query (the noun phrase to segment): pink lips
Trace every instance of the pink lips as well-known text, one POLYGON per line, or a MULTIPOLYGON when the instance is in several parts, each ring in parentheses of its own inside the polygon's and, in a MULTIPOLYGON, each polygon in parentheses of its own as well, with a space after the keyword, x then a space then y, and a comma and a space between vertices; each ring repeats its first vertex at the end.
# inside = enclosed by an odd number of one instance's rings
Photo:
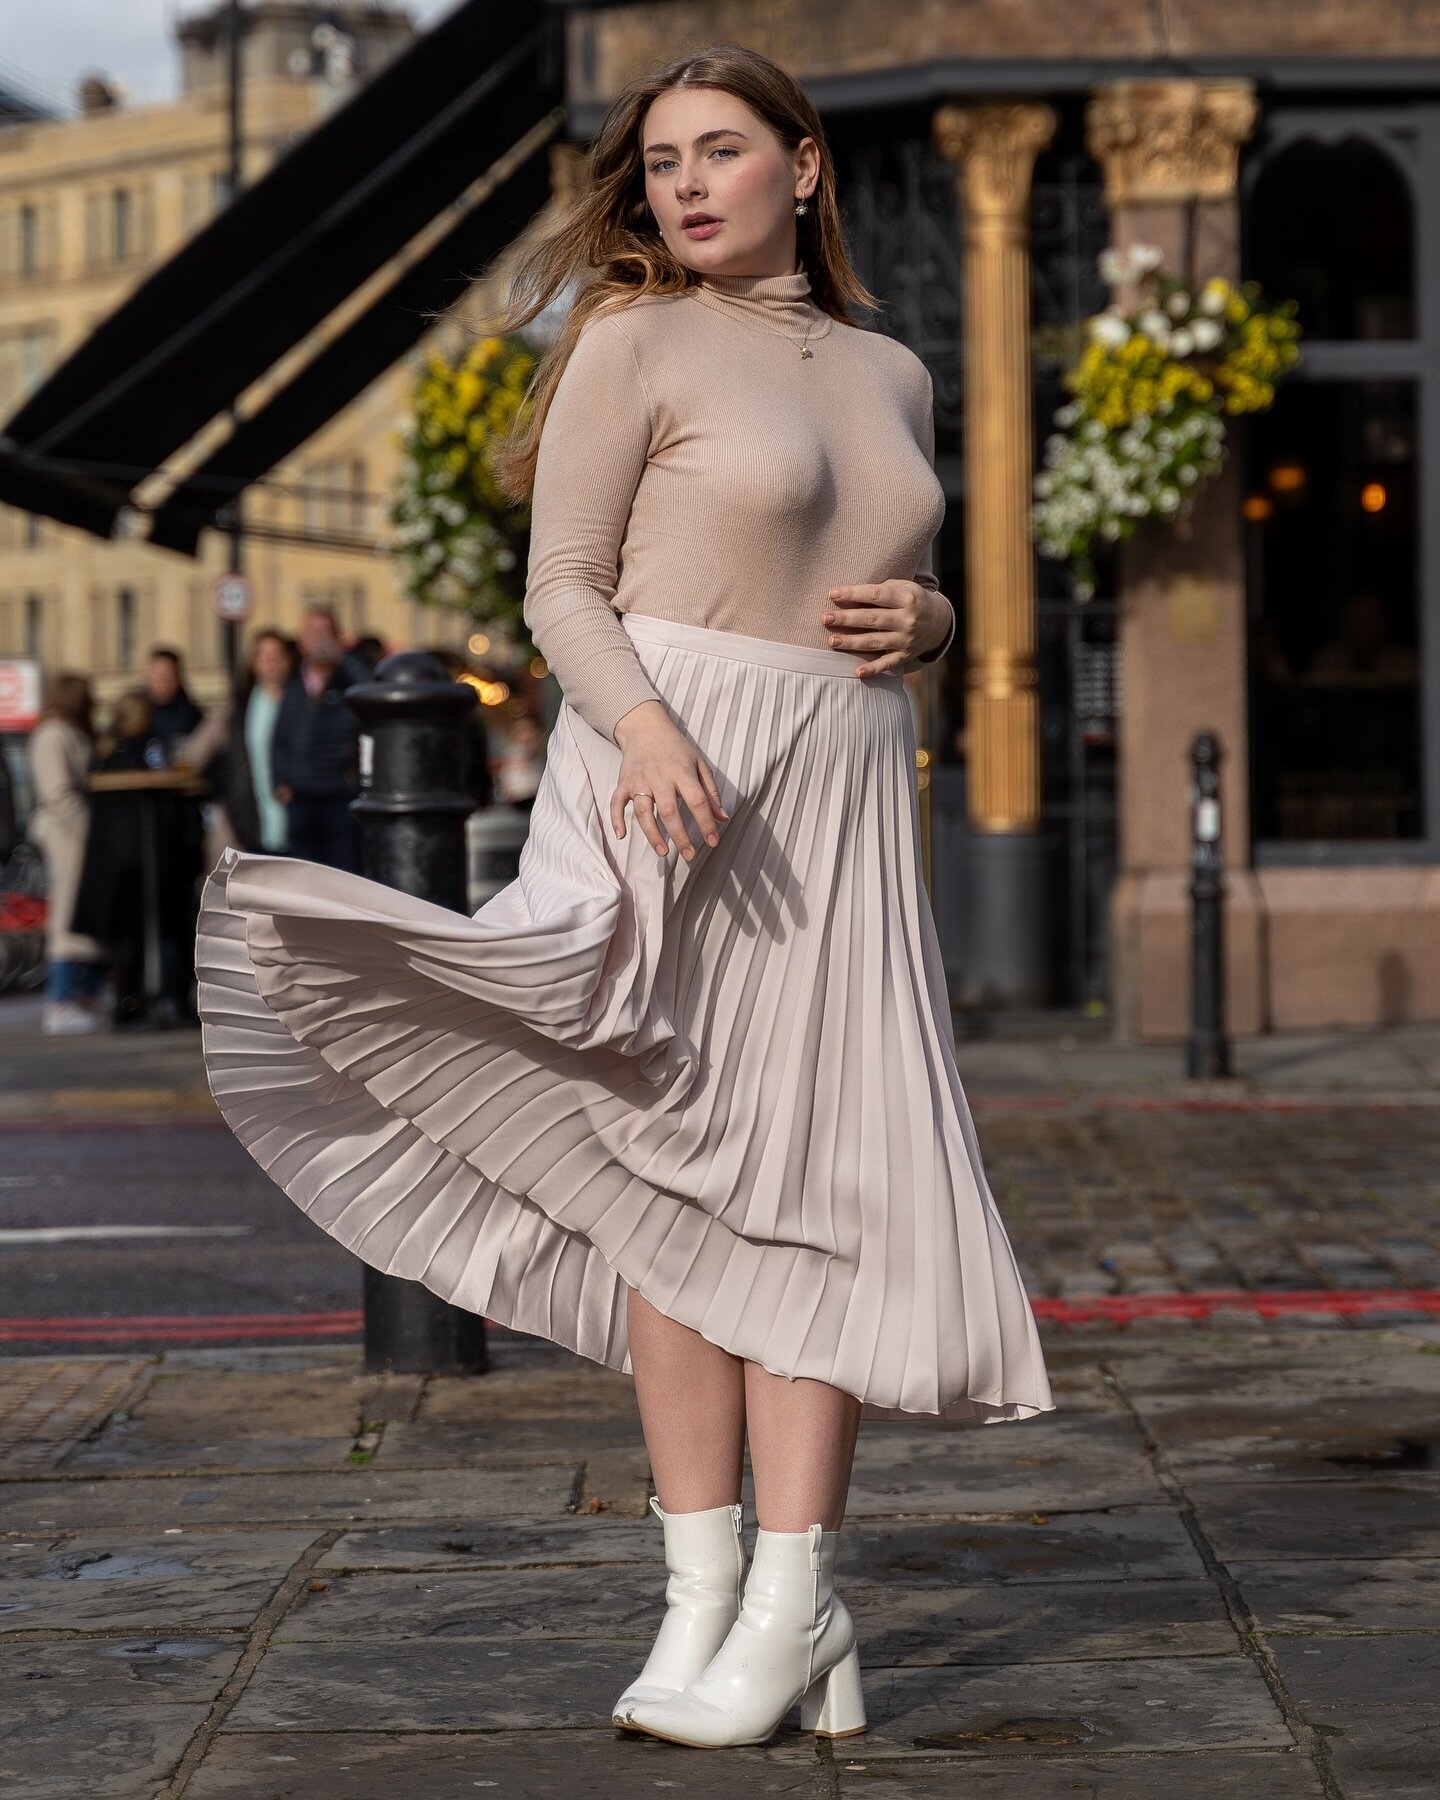
POLYGON ((686 235, 699 239, 712 235, 723 221, 716 219, 706 219, 706 220, 682 227, 686 235))

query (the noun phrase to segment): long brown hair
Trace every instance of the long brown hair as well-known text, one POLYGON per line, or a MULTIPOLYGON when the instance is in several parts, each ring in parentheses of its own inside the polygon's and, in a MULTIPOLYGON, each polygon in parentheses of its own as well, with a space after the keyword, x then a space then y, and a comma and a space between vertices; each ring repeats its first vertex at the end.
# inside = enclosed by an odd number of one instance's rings
POLYGON ((614 100, 588 148, 576 197, 541 239, 516 259, 506 311, 491 329, 502 336, 527 324, 573 281, 578 290, 561 327, 536 364, 512 433, 494 450, 491 465, 501 490, 517 503, 531 495, 540 435, 553 393, 584 324, 597 313, 627 304, 643 293, 682 293, 699 279, 667 247, 647 207, 641 139, 645 111, 662 94, 676 88, 708 88, 730 93, 748 106, 792 152, 807 135, 815 141, 820 160, 819 177, 806 214, 797 218, 798 251, 816 305, 840 321, 852 324, 848 304, 874 310, 882 303, 862 285, 846 254, 835 188, 834 163, 817 110, 795 78, 778 63, 750 48, 727 42, 676 59, 629 83, 614 100))
POLYGON ((47 697, 42 716, 64 720, 77 727, 93 740, 95 733, 93 719, 94 699, 88 678, 81 674, 66 671, 57 673, 49 683, 47 697))

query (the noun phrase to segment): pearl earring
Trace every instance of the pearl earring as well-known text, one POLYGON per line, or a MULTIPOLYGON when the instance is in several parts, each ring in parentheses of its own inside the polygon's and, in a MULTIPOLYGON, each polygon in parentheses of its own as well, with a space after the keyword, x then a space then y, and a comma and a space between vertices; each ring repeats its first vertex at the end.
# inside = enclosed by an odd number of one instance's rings
POLYGON ((805 214, 808 210, 806 201, 804 197, 798 197, 798 203, 795 208, 795 212, 797 216, 805 214))

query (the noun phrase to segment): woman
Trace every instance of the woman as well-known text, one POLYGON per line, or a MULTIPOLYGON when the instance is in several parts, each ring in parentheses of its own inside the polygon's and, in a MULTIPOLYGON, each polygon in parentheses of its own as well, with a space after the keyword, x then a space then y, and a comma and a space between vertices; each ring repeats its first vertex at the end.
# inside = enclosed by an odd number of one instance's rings
POLYGON ((213 780, 219 776, 219 794, 231 827, 244 850, 277 853, 286 848, 286 808, 274 793, 271 753, 277 715, 288 684, 295 678, 298 659, 294 642, 274 627, 264 627, 254 635, 245 672, 233 703, 224 710, 223 721, 223 752, 220 764, 207 766, 213 780))
POLYGON ((945 652, 955 621, 928 562, 944 499, 933 471, 930 377, 910 350, 847 321, 846 300, 868 301, 844 258, 832 162, 814 109, 788 73, 761 55, 729 45, 666 66, 617 98, 589 151, 590 182, 556 230, 521 261, 508 326, 527 321, 578 276, 580 294, 535 374, 533 416, 496 458, 510 493, 534 489, 525 619, 564 692, 517 877, 468 921, 366 882, 289 863, 232 859, 210 877, 202 935, 210 1080, 230 1124, 310 1216, 376 1266, 420 1280, 456 1303, 634 1374, 671 1578, 659 1638, 613 1712, 617 1726, 703 1746, 763 1742, 798 1700, 804 1729, 843 1736, 866 1728, 853 1625, 832 1579, 859 1416, 1015 1420, 1054 1408, 1032 1312, 984 1173, 956 1069, 940 948, 921 878, 912 720, 902 672, 945 652), (748 1430, 759 1521, 742 1588, 741 1470, 748 1430))
POLYGON ((33 802, 26 833, 44 854, 49 880, 46 920, 47 972, 41 1028, 45 1034, 73 1034, 97 1031, 103 1022, 90 1005, 98 992, 103 950, 95 938, 72 929, 72 917, 79 887, 89 822, 88 774, 94 753, 93 694, 86 677, 68 672, 55 675, 44 711, 27 742, 28 773, 33 802))

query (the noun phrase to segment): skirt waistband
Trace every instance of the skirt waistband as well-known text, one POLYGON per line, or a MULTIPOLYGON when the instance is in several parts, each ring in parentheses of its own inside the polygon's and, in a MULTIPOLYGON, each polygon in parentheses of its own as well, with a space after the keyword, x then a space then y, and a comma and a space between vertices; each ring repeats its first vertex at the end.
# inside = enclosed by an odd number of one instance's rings
MULTIPOLYGON (((628 634, 637 640, 798 672, 856 681, 854 666, 866 659, 864 653, 775 641, 651 615, 622 611, 617 614, 628 634)), ((866 685, 904 686, 900 671, 893 670, 862 678, 866 685)))

